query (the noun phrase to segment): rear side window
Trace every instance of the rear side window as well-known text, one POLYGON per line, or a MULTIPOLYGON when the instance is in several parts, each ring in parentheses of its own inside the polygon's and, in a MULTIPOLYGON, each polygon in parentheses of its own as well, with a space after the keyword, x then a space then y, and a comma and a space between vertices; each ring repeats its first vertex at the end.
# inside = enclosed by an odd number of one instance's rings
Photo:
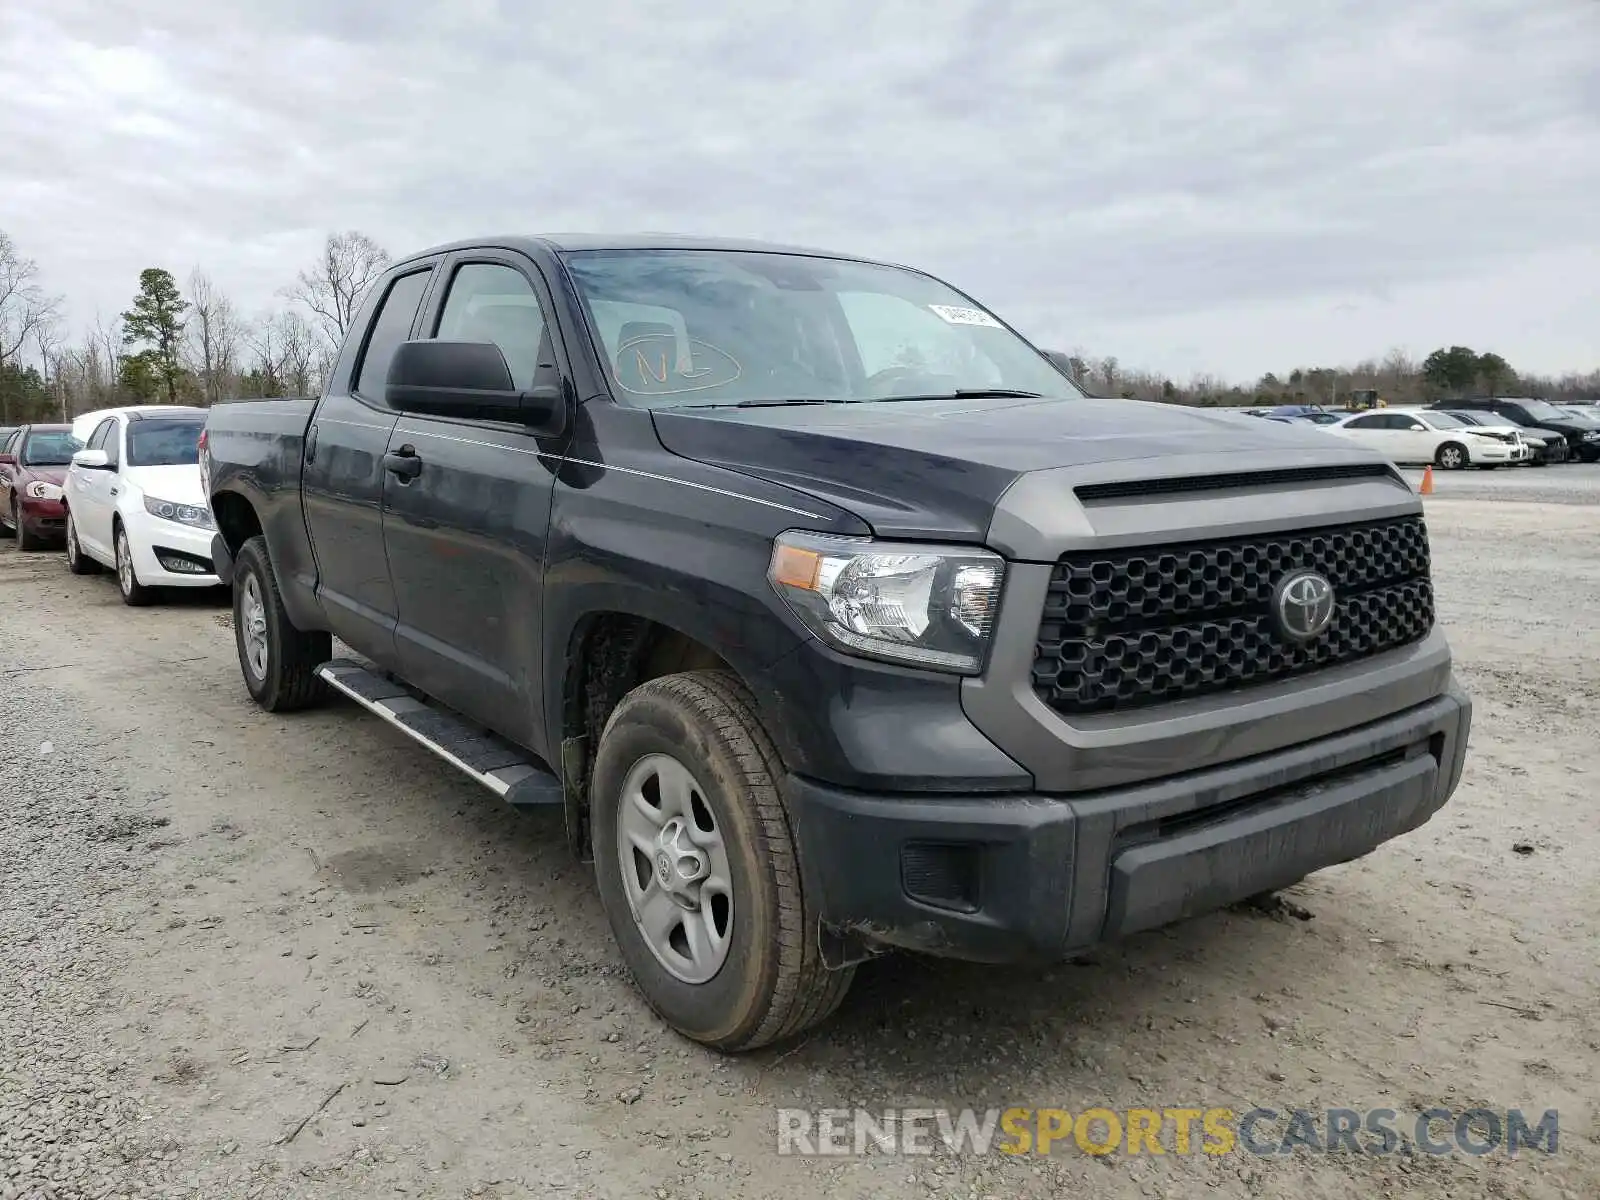
POLYGON ((391 285, 373 322, 358 372, 355 392, 365 399, 381 402, 389 367, 398 346, 409 338, 431 271, 422 270, 397 278, 391 285))

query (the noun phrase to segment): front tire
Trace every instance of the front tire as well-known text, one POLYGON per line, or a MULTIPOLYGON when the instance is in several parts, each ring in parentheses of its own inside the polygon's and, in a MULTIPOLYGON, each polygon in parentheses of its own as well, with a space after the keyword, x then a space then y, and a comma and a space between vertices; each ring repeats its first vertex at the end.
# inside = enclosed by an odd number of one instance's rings
POLYGON ((29 552, 42 548, 43 542, 36 534, 31 533, 23 522, 20 510, 20 502, 13 495, 12 510, 12 522, 14 526, 18 551, 29 552))
POLYGON ((332 657, 331 636, 325 632, 304 632, 293 625, 285 608, 263 537, 258 535, 247 540, 236 557, 233 585, 233 620, 237 650, 247 690, 259 706, 270 712, 286 712, 314 706, 325 698, 328 686, 315 669, 332 657))
POLYGON ((822 1021, 839 1006, 853 978, 853 967, 831 972, 821 963, 817 918, 806 902, 790 820, 781 795, 782 763, 757 717, 751 696, 737 679, 724 672, 689 672, 660 677, 633 690, 618 703, 599 741, 591 791, 597 883, 608 919, 636 985, 654 1012, 686 1037, 724 1051, 746 1051, 796 1034, 822 1021))
POLYGON ((118 519, 114 524, 113 530, 115 567, 120 593, 125 604, 133 607, 147 606, 154 598, 153 589, 144 586, 138 580, 125 527, 118 519))
POLYGON ((1437 448, 1435 459, 1435 465, 1444 470, 1462 470, 1470 464, 1470 458, 1465 447, 1458 443, 1447 442, 1437 448))
POLYGON ((78 538, 74 519, 69 507, 66 518, 66 558, 68 569, 72 574, 80 576, 98 574, 101 569, 100 564, 83 553, 78 538))

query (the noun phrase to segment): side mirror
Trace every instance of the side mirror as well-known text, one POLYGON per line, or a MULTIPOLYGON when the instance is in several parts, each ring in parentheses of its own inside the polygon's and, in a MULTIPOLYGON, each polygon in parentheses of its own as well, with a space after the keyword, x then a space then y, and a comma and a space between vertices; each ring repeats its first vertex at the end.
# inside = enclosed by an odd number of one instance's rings
POLYGON ((1409 428, 1411 431, 1426 432, 1428 427, 1421 423, 1413 423, 1409 428))
POLYGON ((72 464, 87 470, 108 470, 113 469, 106 452, 101 449, 84 449, 74 453, 72 457, 72 464))
POLYGON ((567 419, 565 387, 543 383, 525 391, 516 389, 502 352, 494 343, 423 340, 404 342, 397 348, 386 378, 385 399, 389 406, 401 412, 465 419, 501 420, 521 423, 540 435, 560 433, 567 419))

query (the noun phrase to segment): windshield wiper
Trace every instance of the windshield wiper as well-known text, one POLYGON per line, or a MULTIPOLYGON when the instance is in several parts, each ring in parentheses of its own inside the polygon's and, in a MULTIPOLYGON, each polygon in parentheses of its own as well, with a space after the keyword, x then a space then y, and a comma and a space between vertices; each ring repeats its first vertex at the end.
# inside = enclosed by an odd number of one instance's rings
POLYGON ((957 388, 948 393, 880 397, 872 402, 891 402, 924 401, 977 398, 1043 398, 1041 393, 1026 390, 1001 388, 957 388))
MULTIPOLYGON (((832 400, 814 397, 791 397, 787 398, 753 399, 736 402, 730 407, 746 408, 773 407, 795 405, 819 405, 831 403, 846 403, 841 400, 832 400)), ((721 405, 707 407, 727 407, 721 405)))

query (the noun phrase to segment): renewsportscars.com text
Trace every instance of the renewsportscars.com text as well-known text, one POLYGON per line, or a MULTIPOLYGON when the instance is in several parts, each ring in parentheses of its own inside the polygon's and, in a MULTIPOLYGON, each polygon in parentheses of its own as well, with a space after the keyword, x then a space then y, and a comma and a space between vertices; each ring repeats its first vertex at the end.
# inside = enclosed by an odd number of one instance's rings
POLYGON ((940 1149, 960 1154, 1028 1154, 1223 1155, 1243 1152, 1264 1157, 1300 1153, 1515 1155, 1525 1149, 1554 1155, 1559 1146, 1559 1114, 1550 1108, 1531 1120, 1519 1110, 1431 1108, 1407 1113, 1385 1108, 1288 1109, 1175 1106, 1160 1108, 996 1108, 984 1110, 924 1108, 777 1110, 778 1153, 782 1155, 920 1155, 940 1149))

